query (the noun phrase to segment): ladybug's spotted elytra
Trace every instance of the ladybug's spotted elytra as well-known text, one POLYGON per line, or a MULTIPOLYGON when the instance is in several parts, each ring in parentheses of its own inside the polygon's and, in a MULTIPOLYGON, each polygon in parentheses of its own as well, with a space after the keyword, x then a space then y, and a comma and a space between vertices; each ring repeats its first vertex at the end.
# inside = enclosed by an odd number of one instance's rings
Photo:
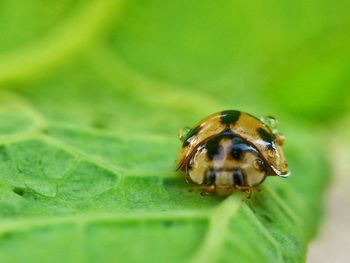
POLYGON ((285 137, 276 130, 277 121, 272 117, 264 117, 259 119, 247 113, 234 110, 226 110, 209 116, 192 128, 182 128, 179 133, 179 138, 182 142, 182 146, 176 162, 177 169, 184 173, 187 181, 205 186, 201 194, 207 195, 211 195, 216 192, 220 195, 229 195, 236 189, 246 192, 250 198, 253 190, 258 190, 258 186, 262 183, 267 176, 272 176, 289 177, 288 165, 283 152, 282 147, 285 137))

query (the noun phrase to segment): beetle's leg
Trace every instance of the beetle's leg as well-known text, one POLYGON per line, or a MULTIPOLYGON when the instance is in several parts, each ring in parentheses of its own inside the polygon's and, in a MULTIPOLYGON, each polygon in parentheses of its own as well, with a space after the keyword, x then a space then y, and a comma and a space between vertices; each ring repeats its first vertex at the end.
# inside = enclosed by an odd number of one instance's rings
POLYGON ((236 188, 247 194, 247 199, 250 199, 252 195, 253 191, 253 187, 255 189, 254 187, 246 186, 236 186, 236 188))
POLYGON ((211 184, 213 185, 210 185, 206 187, 202 190, 201 195, 210 196, 214 194, 216 188, 215 184, 211 184))
POLYGON ((260 192, 260 190, 258 186, 248 186, 241 189, 241 191, 245 192, 247 194, 247 198, 250 199, 254 191, 255 192, 260 192))
POLYGON ((249 189, 252 193, 255 192, 260 192, 259 186, 250 186, 249 189))
POLYGON ((253 192, 251 188, 249 188, 245 191, 247 195, 246 197, 248 198, 246 199, 251 199, 252 193, 253 192))
POLYGON ((255 187, 251 187, 255 190, 253 191, 260 192, 261 191, 259 187, 257 186, 253 186, 255 187))

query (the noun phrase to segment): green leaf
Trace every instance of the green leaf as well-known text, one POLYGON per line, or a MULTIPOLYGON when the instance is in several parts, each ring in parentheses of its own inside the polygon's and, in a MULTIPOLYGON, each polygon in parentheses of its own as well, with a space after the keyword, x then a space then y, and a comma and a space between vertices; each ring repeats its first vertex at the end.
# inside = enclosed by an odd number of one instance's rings
POLYGON ((295 1, 284 3, 274 0, 248 2, 219 0, 214 4, 210 0, 195 1, 181 0, 169 2, 160 0, 151 1, 134 1, 127 6, 120 27, 110 34, 108 44, 135 68, 161 79, 191 86, 199 86, 207 92, 229 103, 240 107, 262 99, 275 106, 280 111, 302 118, 322 123, 326 120, 333 120, 335 114, 343 114, 345 109, 349 109, 349 77, 348 79, 350 50, 349 31, 349 1, 331 1, 327 0, 295 1), (228 97, 227 90, 233 91, 228 97))
MULTIPOLYGON (((62 1, 45 6, 41 1, 22 1, 31 8, 25 13, 19 3, 8 0, 0 18, 12 28, 0 46, 0 262, 278 262, 304 262, 308 243, 317 231, 322 211, 322 197, 328 181, 328 168, 323 141, 317 128, 304 126, 301 121, 286 118, 288 111, 269 104, 270 100, 258 84, 260 73, 253 64, 283 54, 287 55, 291 49, 325 26, 311 6, 306 11, 314 22, 302 32, 285 39, 298 25, 294 22, 305 15, 296 7, 290 9, 291 20, 280 26, 271 27, 268 38, 258 33, 263 29, 259 20, 250 20, 251 13, 264 18, 269 26, 273 26, 286 11, 275 6, 274 1, 252 8, 247 4, 222 1, 215 7, 211 1, 126 1, 121 14, 122 1, 62 1), (288 180, 272 177, 265 181, 260 192, 249 200, 238 192, 227 198, 216 197, 203 197, 174 172, 174 161, 181 144, 176 137, 178 129, 186 125, 192 125, 210 113, 229 108, 244 110, 257 115, 279 113, 283 130, 287 138, 286 152, 293 174, 288 180), (287 47, 280 52, 269 47, 271 43, 287 47), (231 11, 237 9, 242 18, 232 16, 231 11), (244 55, 252 50, 252 58, 244 55), (26 35, 20 28, 27 26, 26 35)), ((8 32, 7 28, 0 27, 0 32, 8 32)))

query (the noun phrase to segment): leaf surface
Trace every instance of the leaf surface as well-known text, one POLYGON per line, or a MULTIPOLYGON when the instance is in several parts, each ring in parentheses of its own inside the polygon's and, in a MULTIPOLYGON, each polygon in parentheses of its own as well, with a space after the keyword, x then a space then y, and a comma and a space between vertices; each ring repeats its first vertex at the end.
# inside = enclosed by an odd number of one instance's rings
MULTIPOLYGON (((171 262, 304 262, 307 244, 316 232, 321 213, 322 196, 328 180, 328 167, 321 138, 316 128, 300 124, 298 118, 287 118, 289 110, 283 111, 269 103, 270 99, 257 83, 261 73, 246 54, 250 52, 265 61, 281 54, 269 48, 270 41, 286 47, 279 52, 284 54, 307 39, 312 32, 321 30, 326 21, 318 21, 318 14, 314 14, 315 23, 301 32, 292 43, 282 37, 293 31, 297 24, 285 21, 290 31, 281 33, 281 27, 271 28, 270 39, 260 36, 253 40, 262 27, 259 23, 247 20, 251 12, 264 16, 268 25, 275 25, 275 19, 285 12, 275 8, 272 0, 265 8, 271 15, 242 3, 234 5, 227 0, 215 7, 209 18, 204 13, 212 8, 210 1, 193 1, 165 3, 161 1, 88 1, 60 2, 55 8, 42 6, 35 0, 29 1, 33 7, 22 19, 28 22, 29 34, 22 36, 21 24, 10 23, 13 29, 0 46, 0 146, 0 262, 7 262, 171 262), (293 175, 287 180, 271 177, 264 182, 261 193, 256 193, 250 201, 238 192, 228 198, 214 197, 203 197, 174 172, 174 161, 180 146, 177 136, 178 128, 195 123, 212 112, 234 108, 260 115, 279 112, 283 130, 287 138, 286 152, 293 175), (230 16, 237 6, 242 13, 242 18, 230 16), (39 22, 38 13, 43 13, 41 18, 46 24, 39 22), (236 26, 243 19, 243 25, 236 26)), ((4 21, 14 20, 12 13, 20 7, 8 0, 4 21)), ((291 14, 294 20, 303 15, 297 10, 291 14)))

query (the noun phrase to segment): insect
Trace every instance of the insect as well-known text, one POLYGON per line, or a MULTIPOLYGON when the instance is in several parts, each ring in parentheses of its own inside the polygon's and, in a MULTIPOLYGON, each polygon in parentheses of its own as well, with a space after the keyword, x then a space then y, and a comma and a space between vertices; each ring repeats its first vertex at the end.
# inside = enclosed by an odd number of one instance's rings
POLYGON ((273 176, 288 177, 290 174, 288 168, 288 164, 285 158, 282 147, 285 140, 284 136, 277 131, 277 120, 270 116, 259 119, 247 113, 234 110, 227 110, 210 115, 192 128, 187 127, 179 130, 179 138, 182 142, 182 146, 176 162, 177 169, 185 174, 186 181, 204 186, 202 192, 203 195, 212 195, 216 192, 220 195, 229 195, 236 189, 246 193, 249 199, 253 191, 259 191, 258 186, 264 181, 267 176, 273 176))

